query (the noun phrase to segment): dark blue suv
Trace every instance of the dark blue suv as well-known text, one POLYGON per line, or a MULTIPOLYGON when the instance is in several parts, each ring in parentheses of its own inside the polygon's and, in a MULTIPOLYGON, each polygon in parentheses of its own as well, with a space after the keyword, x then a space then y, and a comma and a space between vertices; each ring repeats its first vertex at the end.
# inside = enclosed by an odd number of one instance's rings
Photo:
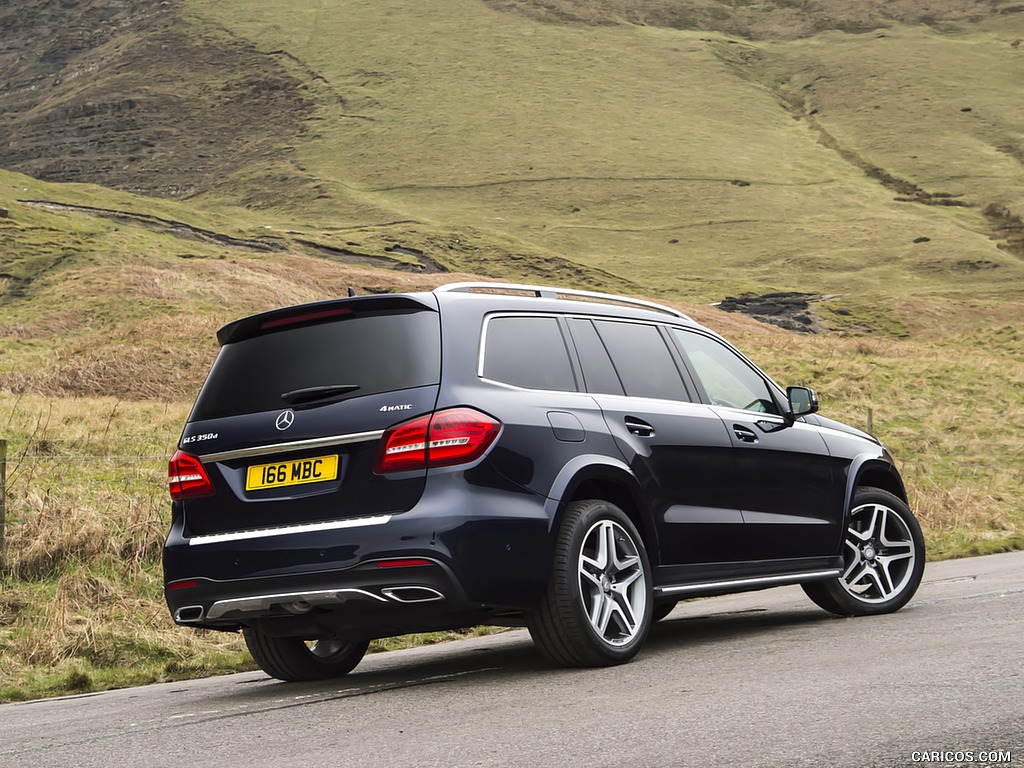
POLYGON ((883 614, 903 607, 918 587, 924 567, 924 544, 896 468, 883 446, 867 434, 818 415, 815 394, 804 387, 781 388, 719 336, 670 308, 622 297, 553 288, 485 283, 447 285, 428 293, 362 296, 274 310, 233 322, 217 332, 222 349, 193 409, 169 468, 173 519, 164 554, 167 603, 177 624, 243 633, 254 659, 268 674, 288 681, 343 676, 360 661, 371 638, 484 624, 528 627, 541 652, 560 666, 597 666, 626 662, 638 652, 652 624, 682 599, 799 583, 818 606, 841 615, 883 614))

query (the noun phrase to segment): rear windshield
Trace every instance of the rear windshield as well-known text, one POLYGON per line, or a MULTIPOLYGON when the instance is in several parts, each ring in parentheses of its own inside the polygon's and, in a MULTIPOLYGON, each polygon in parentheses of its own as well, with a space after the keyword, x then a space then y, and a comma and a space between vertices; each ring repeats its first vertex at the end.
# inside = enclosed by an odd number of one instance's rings
POLYGON ((357 385, 358 389, 330 398, 335 400, 369 395, 438 383, 440 370, 440 333, 437 313, 429 310, 356 316, 332 322, 285 329, 228 344, 223 347, 193 409, 191 420, 197 421, 286 408, 290 404, 282 398, 283 394, 309 388, 357 385))

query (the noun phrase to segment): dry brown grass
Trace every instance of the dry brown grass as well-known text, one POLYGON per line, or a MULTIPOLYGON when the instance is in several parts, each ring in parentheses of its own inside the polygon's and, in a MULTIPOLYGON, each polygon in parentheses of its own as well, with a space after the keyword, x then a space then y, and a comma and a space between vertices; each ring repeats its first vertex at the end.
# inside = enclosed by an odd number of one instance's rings
POLYGON ((169 522, 169 503, 166 498, 166 461, 187 411, 187 404, 121 402, 112 398, 62 398, 0 394, 0 431, 9 438, 6 537, 0 581, 0 699, 85 690, 175 678, 210 671, 244 668, 248 662, 239 638, 183 632, 173 625, 163 602, 160 552, 169 522))

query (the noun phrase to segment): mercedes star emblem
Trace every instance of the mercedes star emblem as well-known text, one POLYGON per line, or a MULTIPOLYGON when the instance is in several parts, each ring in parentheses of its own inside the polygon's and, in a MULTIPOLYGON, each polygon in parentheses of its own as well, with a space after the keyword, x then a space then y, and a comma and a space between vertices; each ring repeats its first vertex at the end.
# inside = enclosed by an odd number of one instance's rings
POLYGON ((294 423, 295 415, 292 410, 286 410, 279 414, 275 423, 277 429, 282 431, 287 429, 294 423))

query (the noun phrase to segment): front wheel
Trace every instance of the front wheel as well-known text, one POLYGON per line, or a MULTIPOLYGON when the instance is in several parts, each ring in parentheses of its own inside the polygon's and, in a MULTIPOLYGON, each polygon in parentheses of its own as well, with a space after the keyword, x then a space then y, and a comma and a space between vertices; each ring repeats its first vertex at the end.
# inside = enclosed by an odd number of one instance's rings
POLYGON ((568 509, 557 541, 551 579, 545 598, 528 619, 529 630, 537 646, 554 663, 567 667, 606 666, 624 663, 636 655, 646 638, 651 624, 653 602, 650 564, 639 533, 626 514, 613 504, 599 500, 575 501, 568 509))
POLYGON ((247 627, 242 633, 253 660, 270 676, 289 682, 324 680, 342 676, 354 669, 365 655, 369 642, 365 640, 344 640, 322 639, 307 641, 299 638, 270 636, 247 627))
POLYGON ((818 606, 830 612, 844 616, 875 615, 893 612, 903 607, 914 595, 922 579, 925 562, 925 548, 920 526, 908 506, 896 496, 881 489, 865 487, 856 491, 844 543, 844 569, 842 575, 833 580, 804 584, 804 591, 818 606))

